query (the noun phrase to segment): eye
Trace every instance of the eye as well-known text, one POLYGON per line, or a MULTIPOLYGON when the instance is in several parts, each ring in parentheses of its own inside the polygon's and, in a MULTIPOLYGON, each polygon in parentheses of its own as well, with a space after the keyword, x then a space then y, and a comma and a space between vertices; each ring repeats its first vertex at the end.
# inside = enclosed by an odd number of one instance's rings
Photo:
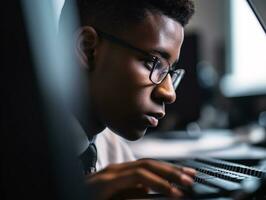
POLYGON ((144 60, 144 65, 147 69, 151 71, 153 67, 154 63, 154 61, 152 60, 146 60, 148 59, 144 60))

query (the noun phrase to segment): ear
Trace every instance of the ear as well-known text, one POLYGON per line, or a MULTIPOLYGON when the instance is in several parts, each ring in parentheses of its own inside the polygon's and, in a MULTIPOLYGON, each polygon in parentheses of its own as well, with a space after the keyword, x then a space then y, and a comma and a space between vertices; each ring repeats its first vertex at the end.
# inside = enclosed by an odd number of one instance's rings
POLYGON ((76 35, 75 50, 81 64, 81 66, 87 69, 92 70, 94 63, 95 49, 98 43, 98 37, 97 33, 93 27, 89 26, 83 26, 77 31, 76 35))

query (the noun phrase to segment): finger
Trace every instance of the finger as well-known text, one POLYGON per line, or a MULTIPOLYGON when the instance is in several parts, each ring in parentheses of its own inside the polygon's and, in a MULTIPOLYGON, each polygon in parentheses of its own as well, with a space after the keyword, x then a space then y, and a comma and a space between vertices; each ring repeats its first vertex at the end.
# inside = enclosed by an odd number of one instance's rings
POLYGON ((175 167, 180 169, 183 173, 185 173, 191 176, 191 177, 195 177, 197 173, 198 172, 194 169, 189 167, 185 167, 179 164, 173 164, 174 167, 175 165, 175 167))
POLYGON ((140 164, 138 163, 143 161, 146 162, 146 161, 151 162, 149 161, 153 162, 153 161, 157 162, 161 165, 162 163, 170 165, 176 168, 184 173, 185 173, 190 176, 194 177, 196 174, 196 170, 192 168, 184 167, 177 165, 175 165, 168 163, 163 162, 158 160, 152 159, 140 159, 136 161, 134 161, 126 162, 118 164, 112 164, 108 166, 108 170, 117 171, 123 171, 125 170, 134 168, 140 164))
POLYGON ((173 197, 179 197, 183 195, 183 193, 178 189, 172 186, 169 182, 147 170, 143 169, 131 169, 133 170, 128 170, 122 173, 115 179, 113 181, 116 186, 116 191, 121 190, 128 188, 136 187, 136 185, 140 184, 153 190, 160 193, 173 197))
POLYGON ((177 166, 175 165, 176 168, 180 168, 178 169, 180 170, 182 174, 180 176, 180 180, 183 184, 188 185, 192 185, 194 181, 194 177, 196 176, 197 171, 195 169, 187 167, 179 166, 177 166), (186 176, 187 174, 189 176, 186 176), (190 176, 190 178, 187 177, 190 176), (186 175, 184 175, 185 173, 186 175))
POLYGON ((103 187, 105 192, 97 195, 103 196, 103 200, 104 199, 110 198, 113 194, 125 189, 137 187, 141 185, 146 188, 148 188, 160 193, 173 197, 177 198, 183 195, 181 191, 173 186, 167 181, 153 173, 141 168, 137 169, 137 168, 128 169, 124 171, 116 172, 117 166, 115 166, 115 171, 113 167, 111 167, 111 170, 107 168, 96 173, 91 176, 86 176, 86 184, 89 186, 93 186, 93 191, 97 191, 100 187, 102 191, 103 187))
POLYGON ((191 175, 195 175, 194 174, 193 170, 189 170, 188 168, 183 169, 181 166, 181 168, 165 162, 148 159, 141 159, 143 160, 138 160, 135 164, 134 162, 135 167, 140 167, 152 172, 165 179, 171 182, 173 182, 189 186, 193 184, 194 181, 191 175))
POLYGON ((139 168, 145 169, 152 172, 165 179, 171 182, 178 183, 183 185, 190 186, 192 185, 194 181, 192 177, 195 176, 195 170, 190 168, 174 165, 165 162, 152 159, 140 159, 140 160, 122 163, 120 164, 113 164, 108 166, 104 171, 120 172, 139 168))
POLYGON ((183 172, 193 177, 196 176, 197 171, 195 169, 186 167, 181 167, 182 172, 183 172))
MULTIPOLYGON (((120 171, 122 170, 131 169, 137 166, 139 166, 140 162, 158 162, 160 166, 161 165, 169 165, 175 168, 192 177, 194 177, 196 174, 196 170, 192 168, 180 166, 181 165, 172 165, 174 164, 164 162, 159 160, 151 159, 140 159, 136 161, 126 162, 119 164, 115 164, 112 166, 114 170, 120 171)), ((143 165, 144 167, 146 166, 144 165, 143 165)))

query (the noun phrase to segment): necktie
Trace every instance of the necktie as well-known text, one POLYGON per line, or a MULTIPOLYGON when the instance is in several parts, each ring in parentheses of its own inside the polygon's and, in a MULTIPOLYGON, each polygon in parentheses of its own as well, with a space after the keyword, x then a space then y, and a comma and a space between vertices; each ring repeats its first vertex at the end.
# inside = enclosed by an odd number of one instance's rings
POLYGON ((82 160, 83 167, 85 174, 89 174, 95 172, 96 172, 96 167, 97 155, 97 151, 96 147, 94 143, 91 143, 84 153, 83 152, 80 156, 81 162, 82 160))

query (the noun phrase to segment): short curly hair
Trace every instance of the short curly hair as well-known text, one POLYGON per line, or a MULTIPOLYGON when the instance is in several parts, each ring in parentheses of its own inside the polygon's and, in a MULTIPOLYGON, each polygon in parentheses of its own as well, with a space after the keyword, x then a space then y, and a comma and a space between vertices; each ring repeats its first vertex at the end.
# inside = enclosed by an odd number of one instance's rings
MULTIPOLYGON (((194 13, 194 5, 193 0, 76 0, 81 25, 91 25, 109 28, 127 28, 127 25, 131 23, 137 23, 144 19, 148 12, 162 14, 167 16, 178 22, 183 26, 187 24, 189 20, 194 13)), ((67 2, 72 0, 66 0, 64 7, 67 6, 67 2)), ((64 8, 63 8, 61 17, 64 14, 64 8)))

